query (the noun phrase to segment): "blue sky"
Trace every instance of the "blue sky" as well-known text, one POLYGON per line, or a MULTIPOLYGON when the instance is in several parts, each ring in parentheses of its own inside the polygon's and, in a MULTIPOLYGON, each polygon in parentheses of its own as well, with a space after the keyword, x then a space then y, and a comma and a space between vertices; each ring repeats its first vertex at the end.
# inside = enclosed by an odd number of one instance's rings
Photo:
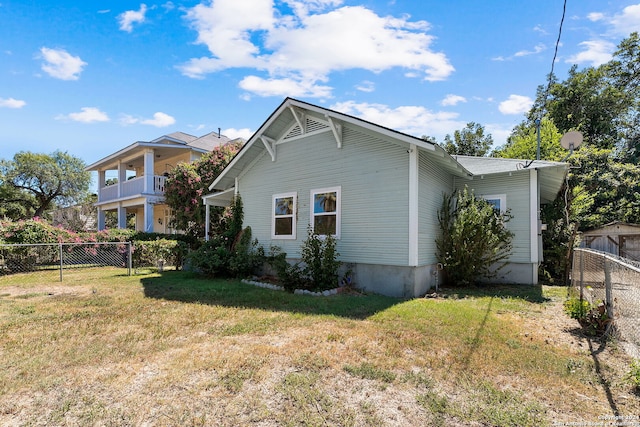
MULTIPOLYGON (((504 143, 513 126, 520 122, 550 70, 564 1, 462 0, 224 0, 153 2, 65 1, 47 2, 0 0, 0 159, 11 159, 17 151, 49 153, 59 149, 92 163, 136 141, 150 140, 177 130, 198 136, 221 128, 224 135, 249 137, 287 96, 337 110, 417 136, 430 135, 440 140, 472 121, 482 124, 493 136, 496 146, 504 143)), ((640 0, 568 0, 555 72, 563 80, 572 63, 583 67, 607 62, 619 42, 633 31, 640 31, 640 0)))

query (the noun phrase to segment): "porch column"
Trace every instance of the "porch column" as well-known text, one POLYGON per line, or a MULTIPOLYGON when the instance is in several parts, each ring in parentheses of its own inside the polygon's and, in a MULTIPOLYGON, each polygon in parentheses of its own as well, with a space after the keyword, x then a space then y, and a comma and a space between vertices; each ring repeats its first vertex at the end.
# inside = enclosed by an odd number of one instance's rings
POLYGON ((117 212, 118 228, 121 229, 126 229, 127 226, 126 221, 126 208, 118 205, 117 212))
MULTIPOLYGON (((126 180, 126 164, 125 166, 122 162, 118 162, 118 185, 117 183, 118 192, 117 197, 119 198, 124 196, 124 190, 123 186, 126 180)), ((120 215, 118 212, 118 216, 120 215)), ((124 227, 119 227, 122 228, 124 227)))
MULTIPOLYGON (((147 149, 144 154, 144 169, 143 173, 144 179, 144 187, 143 191, 145 194, 149 194, 153 193, 154 189, 154 149, 147 149)), ((145 223, 148 224, 146 217, 146 210, 147 208, 145 204, 145 223)))
POLYGON ((99 170, 98 173, 97 194, 97 198, 98 202, 102 201, 101 196, 101 189, 105 187, 106 179, 106 171, 102 170, 99 170))
POLYGON ((205 201, 204 200, 205 206, 205 241, 209 240, 210 220, 210 205, 205 201))
POLYGON ((145 202, 144 205, 144 231, 150 233, 154 231, 154 212, 153 205, 149 203, 145 202))
POLYGON ((106 212, 100 208, 98 208, 97 211, 97 230, 100 231, 105 229, 106 223, 106 212))

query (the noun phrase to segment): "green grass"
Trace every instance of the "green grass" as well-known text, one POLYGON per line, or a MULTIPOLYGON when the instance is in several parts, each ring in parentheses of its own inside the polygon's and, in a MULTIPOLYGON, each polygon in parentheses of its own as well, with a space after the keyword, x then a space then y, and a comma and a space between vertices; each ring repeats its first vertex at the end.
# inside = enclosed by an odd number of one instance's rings
MULTIPOLYGON (((549 345, 543 315, 554 306, 561 315, 562 288, 494 286, 446 291, 443 298, 405 300, 374 295, 301 296, 254 287, 235 280, 205 279, 182 271, 125 276, 115 270, 99 269, 74 274, 62 283, 24 275, 0 277, 0 425, 307 425, 366 426, 395 425, 551 425, 554 421, 588 420, 611 411, 589 354, 563 344, 549 345)), ((620 399, 619 412, 640 410, 637 399, 620 399)), ((629 383, 612 380, 609 394, 624 393, 629 383)), ((567 340, 578 338, 566 333, 567 340)))

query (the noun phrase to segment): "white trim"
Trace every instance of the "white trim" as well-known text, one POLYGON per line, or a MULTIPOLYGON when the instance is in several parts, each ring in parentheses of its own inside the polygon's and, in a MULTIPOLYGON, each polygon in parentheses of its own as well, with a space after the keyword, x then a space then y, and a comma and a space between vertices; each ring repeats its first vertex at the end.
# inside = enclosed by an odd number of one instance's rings
POLYGON ((498 200, 500 203, 500 212, 504 214, 507 211, 506 194, 493 194, 491 195, 481 195, 480 197, 488 201, 494 200, 498 200))
POLYGON ((283 193, 272 195, 271 225, 271 239, 296 240, 297 218, 297 192, 291 192, 287 193, 283 193), (286 197, 293 197, 293 205, 292 214, 284 215, 280 215, 276 216, 276 199, 288 198, 286 197), (292 218, 292 234, 288 235, 276 235, 276 218, 292 218))
POLYGON ((323 193, 336 192, 336 233, 332 236, 340 240, 341 232, 341 186, 337 186, 335 187, 322 188, 316 189, 312 189, 310 192, 310 202, 309 206, 310 216, 310 224, 312 232, 315 232, 314 227, 315 220, 314 205, 314 198, 315 194, 323 193))
POLYGON ((408 221, 408 262, 409 266, 417 266, 419 259, 419 238, 419 190, 418 186, 419 172, 419 162, 417 146, 411 143, 409 150, 409 168, 408 199, 408 212, 409 216, 408 221))
POLYGON ((539 253, 539 227, 538 214, 539 210, 538 205, 538 172, 535 168, 530 171, 530 186, 529 190, 530 196, 530 238, 531 258, 531 262, 535 264, 535 271, 537 271, 537 264, 540 260, 539 253))

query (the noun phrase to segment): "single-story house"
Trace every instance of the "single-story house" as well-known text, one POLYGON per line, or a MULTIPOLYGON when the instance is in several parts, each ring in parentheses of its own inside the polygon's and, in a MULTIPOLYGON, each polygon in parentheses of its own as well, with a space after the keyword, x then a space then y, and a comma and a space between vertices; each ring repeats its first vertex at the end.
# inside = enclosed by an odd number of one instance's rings
POLYGON ((445 194, 451 194, 465 185, 503 210, 509 209, 514 218, 507 225, 515 234, 509 266, 501 271, 500 282, 531 284, 538 283, 538 267, 542 259, 540 205, 555 198, 565 178, 567 165, 562 163, 448 155, 439 145, 352 116, 287 97, 268 118, 209 187, 210 193, 202 198, 209 212, 209 206, 226 206, 237 193, 242 197, 244 209, 244 225, 251 227, 253 236, 266 248, 277 245, 292 259, 299 259, 301 244, 306 238, 308 226, 318 234, 330 233, 336 237, 340 260, 354 272, 356 285, 369 291, 395 296, 413 297, 426 293, 439 279, 435 240, 439 233, 438 214, 445 194))
POLYGON ((593 249, 609 253, 630 259, 636 261, 640 261, 640 225, 636 224, 630 224, 616 221, 595 229, 588 230, 581 233, 580 247, 593 249))

